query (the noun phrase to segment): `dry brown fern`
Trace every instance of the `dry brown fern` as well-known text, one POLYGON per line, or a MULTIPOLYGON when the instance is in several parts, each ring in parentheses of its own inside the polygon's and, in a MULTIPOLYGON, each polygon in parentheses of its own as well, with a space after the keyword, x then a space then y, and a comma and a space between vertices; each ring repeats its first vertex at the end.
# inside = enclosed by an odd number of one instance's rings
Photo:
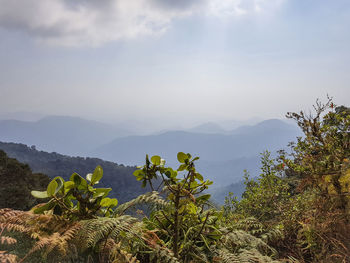
MULTIPOLYGON (((25 225, 25 221, 22 218, 25 212, 21 211, 11 210, 13 209, 4 208, 6 209, 0 209, 0 245, 5 246, 13 246, 18 242, 15 238, 8 236, 8 233, 13 232, 27 233, 27 229, 25 225)), ((8 263, 17 262, 17 256, 10 253, 6 251, 0 251, 0 263, 8 263)))
POLYGON ((59 232, 55 232, 49 235, 39 236, 37 241, 27 255, 28 256, 37 251, 43 251, 43 257, 46 258, 49 254, 53 252, 58 252, 54 255, 64 258, 71 253, 71 247, 70 241, 74 239, 76 235, 80 228, 80 224, 74 223, 75 224, 68 225, 66 229, 62 228, 59 232))
POLYGON ((12 254, 10 254, 5 251, 0 251, 0 263, 16 263, 17 261, 17 256, 16 256, 12 254))

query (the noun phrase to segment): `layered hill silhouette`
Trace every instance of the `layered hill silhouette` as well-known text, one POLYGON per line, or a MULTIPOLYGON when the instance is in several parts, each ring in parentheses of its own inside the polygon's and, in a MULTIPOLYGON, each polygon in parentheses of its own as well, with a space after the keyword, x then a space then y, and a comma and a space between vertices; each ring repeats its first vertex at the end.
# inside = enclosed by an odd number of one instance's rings
POLYGON ((241 180, 245 168, 254 176, 258 174, 259 166, 259 154, 265 150, 276 151, 286 146, 288 142, 294 141, 300 133, 296 126, 277 119, 266 120, 255 125, 242 126, 233 130, 226 130, 216 123, 206 123, 185 131, 167 131, 151 135, 131 136, 129 130, 102 123, 74 117, 56 116, 49 116, 34 122, 11 120, 0 121, 0 141, 20 143, 32 145, 41 150, 76 156, 88 156, 128 165, 139 165, 144 163, 145 155, 159 155, 166 159, 169 166, 177 166, 176 155, 179 151, 187 152, 199 156, 198 169, 207 177, 215 181, 217 186, 225 186, 241 180))
POLYGON ((0 141, 23 143, 29 145, 34 145, 38 148, 48 151, 60 152, 65 154, 85 156, 97 147, 114 139, 119 136, 124 136, 130 134, 127 130, 110 125, 98 122, 75 117, 59 116, 49 116, 34 122, 14 120, 4 120, 0 121, 0 141))
POLYGON ((213 134, 183 131, 171 131, 156 135, 142 136, 133 136, 118 138, 90 153, 95 156, 108 160, 116 161, 127 164, 142 164, 146 154, 155 155, 159 155, 166 159, 170 165, 174 165, 176 162, 175 158, 178 151, 188 152, 201 158, 198 164, 198 169, 204 173, 210 178, 220 185, 227 185, 241 179, 244 169, 250 170, 254 176, 259 167, 259 154, 265 150, 269 150, 273 152, 286 146, 290 141, 294 141, 299 134, 297 127, 280 120, 274 119, 267 120, 252 126, 244 126, 224 134, 213 134))

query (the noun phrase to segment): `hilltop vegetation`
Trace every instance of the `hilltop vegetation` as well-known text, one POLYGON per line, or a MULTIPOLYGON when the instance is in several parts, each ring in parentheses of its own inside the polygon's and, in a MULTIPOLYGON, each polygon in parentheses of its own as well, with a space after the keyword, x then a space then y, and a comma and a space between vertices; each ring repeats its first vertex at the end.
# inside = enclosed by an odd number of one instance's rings
POLYGON ((49 177, 43 174, 37 173, 33 173, 28 165, 20 163, 15 159, 8 157, 4 151, 0 150, 0 208, 9 208, 21 210, 28 210, 39 202, 31 194, 31 190, 44 190, 50 181, 49 177))
POLYGON ((145 193, 139 182, 135 181, 132 174, 137 167, 120 165, 115 163, 106 161, 96 158, 72 157, 55 153, 50 153, 36 150, 35 147, 29 147, 23 144, 9 143, 0 142, 0 148, 7 153, 10 157, 14 158, 23 163, 28 164, 35 173, 42 173, 47 175, 52 178, 60 176, 67 180, 71 174, 75 172, 84 175, 88 173, 98 165, 102 166, 105 172, 105 177, 102 186, 107 187, 112 187, 111 195, 118 198, 120 201, 124 202, 136 197, 141 194, 145 193))
POLYGON ((212 262, 217 263, 240 262, 267 263, 330 263, 350 262, 350 239, 348 234, 350 230, 350 109, 343 106, 336 107, 330 99, 325 105, 317 101, 314 114, 288 113, 288 117, 295 120, 305 135, 290 145, 290 151, 280 151, 277 158, 271 158, 270 152, 264 152, 261 157, 261 170, 257 180, 252 180, 247 173, 244 177, 246 189, 239 201, 232 192, 226 199, 225 206, 221 208, 213 207, 210 201, 210 195, 204 192, 213 184, 196 169, 198 157, 182 152, 177 153, 178 165, 176 169, 168 166, 160 156, 146 157, 146 163, 134 171, 134 178, 151 191, 125 203, 109 197, 110 189, 95 187, 103 182, 104 173, 100 165, 84 177, 74 173, 69 178, 55 177, 44 191, 32 191, 33 196, 50 199, 44 203, 37 205, 28 212, 0 209, 1 245, 0 259, 9 262, 103 262, 124 263, 131 262, 154 263, 158 262, 187 263, 212 262), (148 204, 148 214, 139 211, 131 216, 127 212, 141 204, 148 204), (14 245, 21 242, 21 246, 14 245))

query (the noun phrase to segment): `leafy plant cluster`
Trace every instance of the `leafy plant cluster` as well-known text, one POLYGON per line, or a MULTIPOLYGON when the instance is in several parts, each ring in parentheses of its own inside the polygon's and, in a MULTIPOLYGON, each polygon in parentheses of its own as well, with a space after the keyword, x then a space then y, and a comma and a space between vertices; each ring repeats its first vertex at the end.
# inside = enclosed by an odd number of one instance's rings
POLYGON ((290 145, 290 151, 280 151, 275 160, 267 150, 261 156, 261 175, 253 180, 245 173, 246 189, 240 200, 232 193, 227 197, 224 207, 218 207, 211 203, 210 195, 205 192, 212 183, 195 170, 197 158, 181 151, 177 156, 179 165, 176 169, 166 166, 166 162, 159 156, 146 157, 145 165, 139 167, 134 173, 135 178, 151 191, 119 205, 117 199, 109 198, 110 188, 96 188, 103 175, 103 169, 98 166, 84 178, 75 173, 66 181, 61 177, 54 178, 48 185, 46 191, 32 191, 33 196, 49 201, 34 207, 28 212, 5 209, 0 210, 0 262, 112 262, 116 263, 133 262, 151 263, 162 262, 184 263, 215 262, 250 262, 254 263, 281 262, 299 263, 314 262, 350 262, 349 214, 350 210, 350 110, 345 107, 336 107, 330 99, 325 105, 317 101, 314 114, 291 113, 286 116, 296 120, 305 135, 290 145))

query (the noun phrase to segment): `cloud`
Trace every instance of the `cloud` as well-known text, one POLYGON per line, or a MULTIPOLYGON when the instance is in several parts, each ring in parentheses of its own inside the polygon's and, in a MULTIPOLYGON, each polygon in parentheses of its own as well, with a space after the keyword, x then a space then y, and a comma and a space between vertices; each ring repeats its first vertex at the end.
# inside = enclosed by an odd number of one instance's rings
POLYGON ((211 0, 208 2, 209 8, 209 12, 214 15, 219 16, 239 16, 257 14, 265 12, 269 12, 275 9, 281 5, 286 0, 211 0))
POLYGON ((261 11, 277 4, 284 0, 97 0, 49 0, 0 0, 0 27, 12 30, 22 31, 39 40, 49 44, 67 46, 97 46, 108 42, 148 35, 156 35, 164 33, 169 27, 173 20, 199 12, 218 16, 225 15, 238 16, 261 11))

